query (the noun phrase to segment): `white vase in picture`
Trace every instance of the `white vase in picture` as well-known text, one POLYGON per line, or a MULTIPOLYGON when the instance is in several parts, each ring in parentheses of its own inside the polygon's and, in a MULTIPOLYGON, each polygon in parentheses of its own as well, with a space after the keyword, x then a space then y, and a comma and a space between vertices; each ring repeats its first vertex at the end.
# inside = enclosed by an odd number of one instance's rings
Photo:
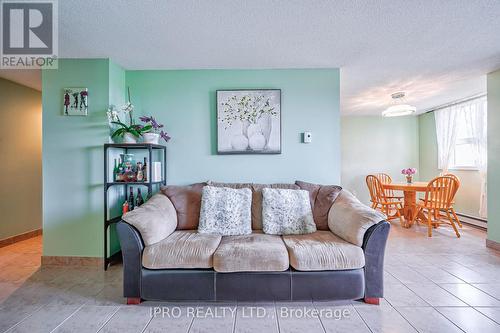
POLYGON ((123 143, 137 143, 137 138, 133 135, 130 133, 125 133, 123 136, 123 143))
POLYGON ((160 137, 158 133, 143 133, 142 135, 144 144, 145 143, 156 144, 160 143, 159 142, 159 137, 160 137))
POLYGON ((243 151, 247 149, 248 145, 248 140, 244 135, 240 134, 241 135, 234 135, 231 140, 231 147, 235 150, 239 151, 243 151))
POLYGON ((266 140, 263 134, 259 132, 255 133, 249 138, 249 145, 252 150, 258 151, 263 150, 266 145, 266 140))

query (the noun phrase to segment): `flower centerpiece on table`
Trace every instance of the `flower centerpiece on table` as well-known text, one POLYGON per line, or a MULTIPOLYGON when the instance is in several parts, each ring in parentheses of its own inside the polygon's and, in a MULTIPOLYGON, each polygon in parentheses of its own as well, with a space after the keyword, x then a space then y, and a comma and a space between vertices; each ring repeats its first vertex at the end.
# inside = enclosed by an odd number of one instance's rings
POLYGON ((409 168, 405 169, 402 169, 401 173, 406 176, 407 183, 410 184, 412 183, 413 179, 413 175, 417 173, 417 169, 413 168, 409 168))
POLYGON ((145 124, 144 128, 148 128, 148 130, 142 132, 143 142, 148 143, 158 144, 161 137, 167 143, 171 138, 168 133, 163 130, 164 125, 157 122, 153 116, 142 116, 138 118, 145 124))

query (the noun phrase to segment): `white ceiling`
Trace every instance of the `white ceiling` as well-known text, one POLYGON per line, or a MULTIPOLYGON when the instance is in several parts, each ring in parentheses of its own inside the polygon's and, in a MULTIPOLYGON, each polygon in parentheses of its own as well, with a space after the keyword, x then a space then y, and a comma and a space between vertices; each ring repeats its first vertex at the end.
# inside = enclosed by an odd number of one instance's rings
POLYGON ((173 1, 65 0, 59 2, 59 56, 63 58, 88 58, 109 57, 127 69, 232 68, 318 68, 341 67, 341 108, 343 114, 379 114, 389 103, 391 93, 401 90, 407 91, 407 100, 422 112, 427 108, 486 91, 485 74, 500 67, 500 0, 420 0, 394 1, 349 0, 341 1, 311 0, 222 0, 214 1, 179 0, 173 1))

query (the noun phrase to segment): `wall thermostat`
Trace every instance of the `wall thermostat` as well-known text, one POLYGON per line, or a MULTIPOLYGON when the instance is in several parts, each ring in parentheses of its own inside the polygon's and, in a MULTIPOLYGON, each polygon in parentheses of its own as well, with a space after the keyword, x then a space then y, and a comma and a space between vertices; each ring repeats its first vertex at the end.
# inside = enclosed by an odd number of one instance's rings
POLYGON ((311 143, 312 141, 312 133, 310 132, 304 132, 303 135, 303 143, 311 143))

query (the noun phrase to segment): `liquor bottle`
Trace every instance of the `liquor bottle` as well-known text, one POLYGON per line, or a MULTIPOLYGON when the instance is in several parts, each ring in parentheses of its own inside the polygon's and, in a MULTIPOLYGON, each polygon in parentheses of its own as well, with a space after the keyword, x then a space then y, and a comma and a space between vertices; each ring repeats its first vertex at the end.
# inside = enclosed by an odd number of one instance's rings
POLYGON ((124 176, 124 168, 123 161, 120 159, 119 159, 117 175, 116 181, 119 182, 125 181, 124 176))
POLYGON ((134 188, 130 187, 130 191, 128 199, 128 204, 130 212, 131 211, 135 208, 134 205, 134 198, 133 189, 134 188))
POLYGON ((128 201, 125 201, 122 206, 122 215, 128 212, 129 210, 129 206, 128 201))
POLYGON ((114 159, 113 177, 113 182, 116 182, 117 181, 118 173, 118 166, 117 159, 114 159))
POLYGON ((136 171, 136 180, 139 182, 145 181, 144 180, 143 166, 142 162, 137 162, 136 171))
POLYGON ((137 207, 141 206, 144 202, 143 196, 142 195, 140 187, 139 189, 138 187, 136 200, 135 205, 135 207, 137 207))
POLYGON ((148 177, 151 175, 148 175, 148 171, 147 171, 148 169, 146 159, 146 157, 144 157, 143 170, 143 181, 146 182, 148 181, 148 177))

